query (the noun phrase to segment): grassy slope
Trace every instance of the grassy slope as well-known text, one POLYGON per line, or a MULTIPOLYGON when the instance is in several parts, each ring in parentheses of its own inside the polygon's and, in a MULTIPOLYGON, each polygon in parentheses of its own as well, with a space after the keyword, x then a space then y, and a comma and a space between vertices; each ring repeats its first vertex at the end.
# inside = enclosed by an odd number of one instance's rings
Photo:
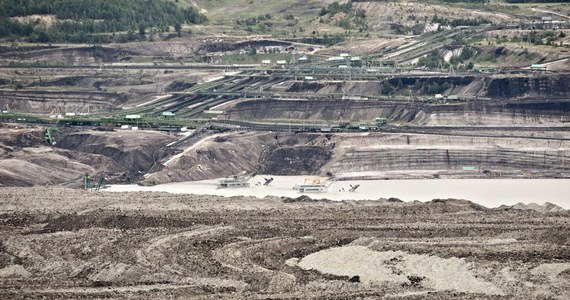
POLYGON ((316 16, 321 8, 334 1, 331 0, 311 0, 305 1, 295 0, 291 1, 257 0, 178 0, 182 2, 191 2, 196 3, 199 8, 207 10, 206 15, 213 20, 228 20, 239 19, 267 14, 278 15, 292 14, 299 18, 310 16, 316 16))
POLYGON ((318 18, 321 9, 334 1, 332 0, 310 0, 306 1, 294 0, 285 1, 265 0, 179 0, 179 5, 184 6, 193 6, 199 8, 210 20, 208 28, 211 33, 222 33, 230 35, 247 35, 256 34, 269 35, 275 37, 310 36, 314 30, 321 34, 341 32, 344 30, 332 25, 319 23, 318 18), (235 21, 263 15, 269 14, 273 17, 269 21, 274 25, 268 32, 262 32, 258 30, 251 32, 247 32, 244 26, 235 26, 235 21), (284 16, 290 14, 294 15, 296 20, 285 20, 284 16))
MULTIPOLYGON (((211 20, 209 25, 211 32, 217 32, 232 35, 251 35, 252 33, 245 31, 245 27, 235 27, 235 20, 248 18, 266 14, 272 14, 273 29, 264 34, 274 37, 310 36, 314 30, 321 34, 343 32, 345 30, 333 25, 333 20, 326 24, 318 22, 320 9, 335 1, 333 0, 312 0, 306 1, 294 0, 284 1, 262 0, 179 0, 180 5, 186 6, 191 5, 200 9, 211 20), (287 14, 292 14, 298 19, 296 24, 292 27, 283 17, 287 14), (299 33, 299 28, 305 30, 299 33)), ((547 10, 566 15, 570 13, 570 9, 567 5, 534 3, 530 4, 507 4, 501 1, 493 0, 485 5, 475 5, 462 3, 454 4, 433 0, 432 1, 412 3, 405 1, 355 3, 353 7, 367 10, 367 20, 372 30, 370 37, 376 38, 390 33, 374 27, 374 24, 389 22, 401 23, 411 26, 417 23, 413 20, 409 19, 407 15, 414 15, 422 24, 424 20, 431 20, 434 14, 444 14, 448 19, 481 17, 496 22, 516 22, 523 18, 531 16, 538 17, 544 14, 538 10, 547 10)), ((522 45, 527 47, 531 52, 540 53, 543 48, 547 54, 560 51, 547 46, 540 46, 522 45)), ((520 49, 521 45, 512 45, 508 44, 497 45, 515 50, 520 49)), ((514 63, 511 58, 502 58, 506 64, 514 63)), ((478 64, 493 64, 499 62, 491 62, 477 61, 478 64)), ((236 62, 237 57, 227 58, 230 62, 236 62)), ((359 38, 358 33, 352 32, 352 38, 359 38)), ((253 34, 261 34, 254 30, 253 34)))

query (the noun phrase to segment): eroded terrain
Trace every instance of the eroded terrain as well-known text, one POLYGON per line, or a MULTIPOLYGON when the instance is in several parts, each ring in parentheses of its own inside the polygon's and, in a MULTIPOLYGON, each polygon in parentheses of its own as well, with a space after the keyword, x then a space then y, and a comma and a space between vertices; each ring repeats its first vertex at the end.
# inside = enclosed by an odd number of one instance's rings
POLYGON ((570 294, 569 277, 570 267, 569 212, 540 213, 533 210, 489 209, 463 200, 435 200, 427 203, 413 202, 403 203, 395 199, 372 201, 314 201, 309 198, 276 198, 222 197, 157 193, 95 193, 57 188, 2 188, 0 192, 0 237, 0 297, 6 299, 54 299, 71 298, 94 299, 165 299, 353 299, 357 298, 458 299, 567 299, 570 294))
MULTIPOLYGON (((340 1, 344 7, 331 0, 287 1, 175 0, 179 7, 194 7, 211 20, 203 24, 135 24, 137 28, 108 28, 75 45, 53 34, 55 16, 16 12, 10 20, 28 20, 48 38, 38 42, 38 36, 0 36, 0 299, 564 299, 570 299, 570 213, 553 204, 519 204, 490 209, 460 199, 405 203, 393 198, 374 201, 316 201, 309 198, 233 197, 157 193, 89 193, 89 179, 108 184, 124 183, 149 185, 217 178, 248 172, 281 175, 315 175, 348 179, 473 178, 570 178, 570 56, 570 5, 553 3, 457 2, 340 1)), ((93 15, 86 20, 59 19, 63 22, 98 25, 110 21, 93 15)), ((552 200, 542 194, 536 202, 552 200)))

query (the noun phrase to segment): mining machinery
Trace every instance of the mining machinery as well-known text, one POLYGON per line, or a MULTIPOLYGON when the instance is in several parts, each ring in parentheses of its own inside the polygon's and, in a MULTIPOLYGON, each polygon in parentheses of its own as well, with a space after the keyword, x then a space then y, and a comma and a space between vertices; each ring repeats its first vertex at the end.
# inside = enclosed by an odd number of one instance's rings
POLYGON ((249 181, 257 174, 256 172, 248 173, 244 171, 240 174, 231 176, 225 178, 219 179, 217 184, 217 188, 226 188, 243 187, 247 187, 251 186, 249 181))

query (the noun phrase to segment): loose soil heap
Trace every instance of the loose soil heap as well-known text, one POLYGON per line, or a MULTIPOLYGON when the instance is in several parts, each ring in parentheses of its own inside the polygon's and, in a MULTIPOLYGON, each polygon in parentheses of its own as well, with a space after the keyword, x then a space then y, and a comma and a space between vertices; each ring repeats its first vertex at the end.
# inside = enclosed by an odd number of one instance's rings
POLYGON ((0 192, 0 298, 7 299, 102 299, 165 299, 353 299, 358 298, 451 299, 568 299, 570 292, 568 277, 570 266, 570 212, 540 212, 511 209, 491 210, 467 201, 453 200, 436 200, 426 203, 403 203, 396 200, 330 202, 326 200, 315 201, 305 196, 301 198, 235 198, 157 193, 94 193, 58 188, 2 188, 0 192), (325 253, 363 254, 375 267, 365 266, 359 261, 340 260, 325 253))

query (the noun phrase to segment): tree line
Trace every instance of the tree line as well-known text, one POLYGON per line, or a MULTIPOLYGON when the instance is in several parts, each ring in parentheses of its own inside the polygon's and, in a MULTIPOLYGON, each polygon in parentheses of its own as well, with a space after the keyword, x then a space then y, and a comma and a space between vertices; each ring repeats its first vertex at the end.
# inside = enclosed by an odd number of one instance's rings
POLYGON ((164 28, 170 26, 175 26, 186 23, 202 23, 207 20, 205 16, 201 14, 194 8, 180 8, 173 3, 160 0, 86 0, 82 1, 68 0, 1 0, 0 5, 0 37, 27 37, 31 42, 75 41, 78 37, 92 34, 111 33, 123 31, 135 31, 142 27, 151 27, 164 28), (54 15, 58 20, 51 26, 41 26, 40 22, 20 22, 11 18, 16 17, 29 16, 30 15, 54 15))

